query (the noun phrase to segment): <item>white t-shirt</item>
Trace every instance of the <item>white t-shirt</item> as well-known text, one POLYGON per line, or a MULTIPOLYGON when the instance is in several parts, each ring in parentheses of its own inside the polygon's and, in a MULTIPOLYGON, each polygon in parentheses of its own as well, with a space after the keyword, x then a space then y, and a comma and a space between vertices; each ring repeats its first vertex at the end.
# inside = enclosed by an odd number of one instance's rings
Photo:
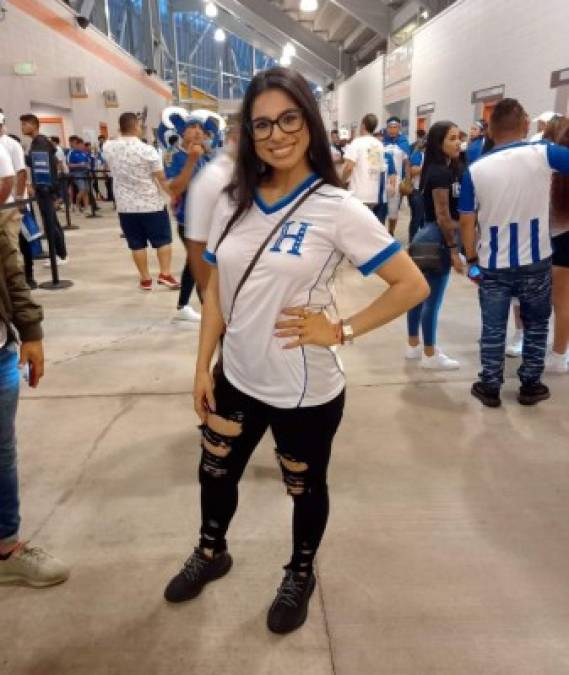
POLYGON ((113 187, 118 213, 148 213, 162 211, 166 204, 152 175, 163 170, 163 165, 159 155, 155 148, 135 137, 125 136, 115 140, 109 140, 104 144, 103 151, 105 161, 108 166, 113 178, 113 187))
MULTIPOLYGON (((270 405, 281 408, 307 407, 326 403, 338 395, 346 385, 343 369, 334 349, 310 345, 289 350, 281 348, 291 339, 275 338, 275 324, 282 316, 281 310, 288 307, 304 307, 315 311, 335 309, 333 281, 340 262, 346 257, 365 275, 370 275, 402 248, 367 207, 347 191, 326 185, 317 190, 290 218, 266 248, 240 292, 224 338, 223 367, 227 379, 241 391, 270 405)), ((218 265, 222 314, 227 322, 235 290, 247 267, 268 233, 318 177, 312 176, 287 197, 268 208, 259 196, 249 211, 235 226, 215 253, 217 242, 235 208, 227 194, 222 194, 214 214, 211 232, 204 258, 213 265, 218 265)))
POLYGON ((60 146, 56 146, 56 151, 55 156, 57 161, 61 163, 61 169, 64 174, 67 174, 69 171, 65 154, 64 150, 60 146))
POLYGON ((374 204, 378 203, 381 173, 385 170, 384 147, 382 143, 373 136, 362 136, 355 139, 345 150, 344 159, 353 161, 355 165, 350 178, 350 189, 358 199, 367 204, 374 204))
MULTIPOLYGON (((3 141, 0 144, 0 178, 15 177, 16 172, 10 154, 3 141)), ((13 192, 11 193, 4 203, 10 203, 14 201, 13 192)))
POLYGON ((194 241, 206 243, 208 240, 212 222, 212 215, 223 190, 230 182, 235 166, 235 162, 227 152, 221 152, 199 172, 191 183, 186 200, 185 237, 194 241))

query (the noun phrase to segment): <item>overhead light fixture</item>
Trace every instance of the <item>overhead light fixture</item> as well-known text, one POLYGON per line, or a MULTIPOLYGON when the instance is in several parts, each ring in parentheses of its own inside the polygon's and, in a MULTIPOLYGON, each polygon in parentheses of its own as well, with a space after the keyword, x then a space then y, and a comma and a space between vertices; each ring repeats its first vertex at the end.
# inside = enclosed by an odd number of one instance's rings
POLYGON ((427 20, 428 19, 430 15, 428 9, 423 9, 420 14, 420 16, 423 20, 427 20))
POLYGON ((218 13, 218 11, 217 7, 214 2, 211 1, 206 3, 205 9, 205 13, 208 18, 213 18, 217 17, 218 13))
POLYGON ((221 43, 225 41, 226 40, 226 36, 225 31, 221 28, 217 28, 215 31, 214 36, 214 40, 217 42, 221 43))
POLYGON ((300 0, 300 10, 307 13, 316 11, 318 8, 318 0, 300 0))
POLYGON ((289 42, 284 46, 283 51, 283 55, 286 55, 292 58, 292 57, 296 56, 296 49, 292 43, 289 42))
POLYGON ((292 59, 290 55, 283 53, 283 54, 280 59, 279 62, 281 66, 286 67, 290 66, 292 62, 292 59))
POLYGON ((315 91, 318 95, 319 94, 323 93, 323 89, 322 86, 318 85, 315 89, 315 91))

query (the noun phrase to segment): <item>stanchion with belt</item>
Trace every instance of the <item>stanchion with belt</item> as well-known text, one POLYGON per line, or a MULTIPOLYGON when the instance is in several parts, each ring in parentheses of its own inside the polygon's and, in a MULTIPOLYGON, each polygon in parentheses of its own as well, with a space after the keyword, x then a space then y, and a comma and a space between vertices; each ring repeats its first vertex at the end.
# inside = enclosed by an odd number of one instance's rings
POLYGON ((60 176, 60 180, 63 182, 64 188, 63 192, 64 196, 64 204, 65 212, 66 224, 63 228, 64 231, 76 230, 80 230, 80 227, 71 223, 70 201, 69 194, 70 186, 72 181, 72 177, 68 174, 64 174, 60 176))
MULTIPOLYGON (((13 208, 17 208, 28 205, 35 201, 37 201, 42 220, 44 232, 47 240, 52 280, 38 285, 38 287, 47 290, 61 290, 73 286, 73 281, 60 279, 54 240, 55 234, 51 225, 47 222, 44 216, 44 210, 42 207, 41 200, 46 199, 52 199, 51 195, 47 194, 37 194, 35 197, 23 200, 17 200, 11 204, 0 206, 0 209, 13 208)), ((55 218, 56 216, 55 212, 55 206, 52 201, 50 206, 53 210, 55 218)))

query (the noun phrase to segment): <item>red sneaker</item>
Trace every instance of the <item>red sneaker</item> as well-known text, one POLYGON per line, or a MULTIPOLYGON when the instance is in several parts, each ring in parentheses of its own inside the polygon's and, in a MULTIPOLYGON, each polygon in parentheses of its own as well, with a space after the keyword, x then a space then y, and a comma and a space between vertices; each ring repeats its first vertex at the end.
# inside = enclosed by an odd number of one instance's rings
POLYGON ((180 288, 180 284, 171 274, 169 275, 159 274, 157 282, 159 285, 163 285, 171 289, 176 290, 180 288))
POLYGON ((153 284, 152 279, 147 279, 149 280, 141 280, 139 284, 140 291, 141 290, 146 291, 150 291, 152 290, 152 286, 153 284))

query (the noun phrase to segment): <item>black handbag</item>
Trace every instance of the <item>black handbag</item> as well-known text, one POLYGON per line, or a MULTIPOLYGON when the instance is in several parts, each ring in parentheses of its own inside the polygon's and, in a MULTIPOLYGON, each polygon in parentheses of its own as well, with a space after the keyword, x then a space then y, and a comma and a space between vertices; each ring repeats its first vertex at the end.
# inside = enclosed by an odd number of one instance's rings
POLYGON ((423 272, 427 272, 437 274, 442 274, 444 270, 443 263, 443 258, 445 251, 442 245, 438 242, 418 242, 412 241, 409 246, 408 253, 419 269, 423 272))

